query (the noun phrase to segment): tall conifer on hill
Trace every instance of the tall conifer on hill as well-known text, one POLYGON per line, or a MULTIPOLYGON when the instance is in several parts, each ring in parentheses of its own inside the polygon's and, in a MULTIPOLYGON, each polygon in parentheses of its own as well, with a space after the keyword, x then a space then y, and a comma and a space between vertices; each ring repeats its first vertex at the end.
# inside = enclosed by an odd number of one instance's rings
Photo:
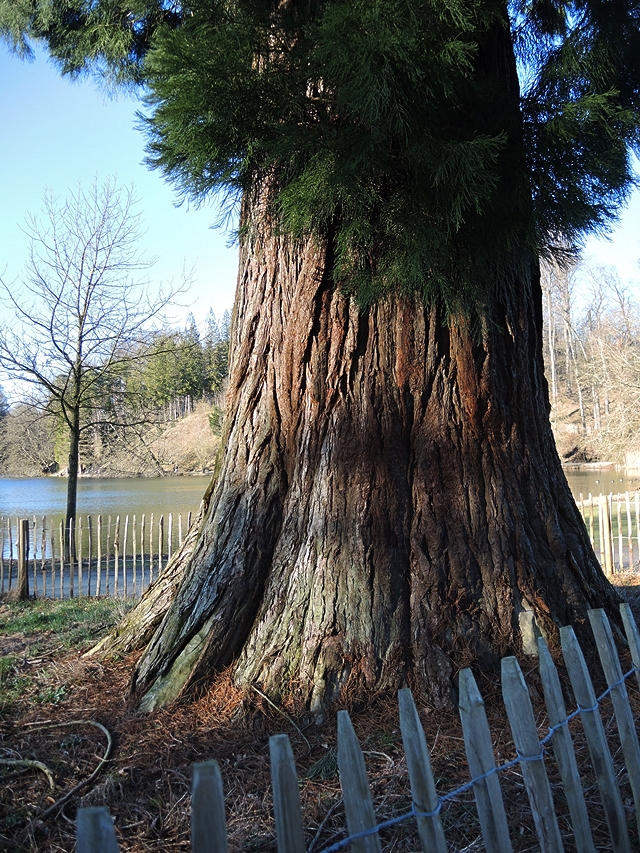
POLYGON ((199 534, 168 571, 184 578, 167 612, 151 591, 121 635, 150 641, 133 677, 148 709, 175 697, 194 677, 232 665, 237 684, 259 683, 270 695, 289 694, 316 710, 350 689, 392 689, 408 681, 435 704, 450 700, 452 673, 470 662, 490 668, 501 654, 520 651, 522 614, 528 611, 552 640, 561 624, 582 623, 590 605, 614 610, 616 595, 600 571, 560 467, 548 420, 548 397, 542 362, 539 256, 578 246, 583 234, 606 227, 634 183, 629 152, 639 143, 640 5, 636 0, 513 0, 192 0, 188 2, 34 2, 15 8, 0 1, 0 23, 19 49, 27 50, 25 36, 44 39, 66 73, 94 70, 119 82, 144 82, 150 161, 187 196, 198 199, 221 188, 240 209, 240 265, 232 337, 224 456, 208 496, 199 534))

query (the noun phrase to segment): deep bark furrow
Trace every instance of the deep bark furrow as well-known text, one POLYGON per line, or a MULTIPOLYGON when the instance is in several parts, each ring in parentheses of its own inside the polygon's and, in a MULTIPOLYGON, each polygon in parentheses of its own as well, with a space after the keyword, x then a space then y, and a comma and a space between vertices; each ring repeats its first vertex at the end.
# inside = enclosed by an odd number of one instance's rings
POLYGON ((500 656, 520 650, 519 612, 529 608, 552 641, 559 625, 583 619, 587 606, 614 606, 615 596, 597 568, 582 523, 563 476, 551 435, 534 311, 528 308, 537 284, 520 283, 520 299, 488 319, 475 337, 463 319, 445 324, 440 312, 409 298, 391 297, 364 311, 330 285, 327 246, 314 242, 292 245, 256 231, 242 252, 225 432, 226 449, 208 512, 176 598, 137 668, 138 687, 147 688, 156 680, 146 707, 177 695, 192 676, 217 670, 231 663, 237 684, 258 683, 273 696, 288 695, 317 710, 347 689, 392 689, 407 683, 435 704, 451 701, 451 674, 462 664, 494 665, 500 656))

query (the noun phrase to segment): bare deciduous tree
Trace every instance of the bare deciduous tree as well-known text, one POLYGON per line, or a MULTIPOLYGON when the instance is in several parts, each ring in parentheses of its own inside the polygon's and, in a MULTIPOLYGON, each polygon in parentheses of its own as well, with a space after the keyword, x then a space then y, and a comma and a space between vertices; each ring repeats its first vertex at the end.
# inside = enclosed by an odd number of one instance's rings
MULTIPOLYGON (((29 256, 19 288, 0 279, 5 304, 13 310, 14 320, 3 329, 0 338, 0 364, 6 372, 29 388, 24 401, 41 412, 55 415, 68 429, 69 441, 66 525, 67 535, 76 513, 81 436, 96 426, 95 410, 101 408, 100 423, 105 423, 104 404, 105 396, 115 402, 124 389, 122 377, 140 355, 139 344, 149 323, 176 295, 172 289, 151 299, 146 281, 137 277, 152 265, 139 254, 140 222, 132 189, 118 188, 112 180, 100 185, 96 181, 87 189, 80 186, 63 201, 45 193, 43 217, 29 216, 26 227, 30 240, 29 256)), ((112 426, 122 426, 118 405, 112 405, 112 426)))

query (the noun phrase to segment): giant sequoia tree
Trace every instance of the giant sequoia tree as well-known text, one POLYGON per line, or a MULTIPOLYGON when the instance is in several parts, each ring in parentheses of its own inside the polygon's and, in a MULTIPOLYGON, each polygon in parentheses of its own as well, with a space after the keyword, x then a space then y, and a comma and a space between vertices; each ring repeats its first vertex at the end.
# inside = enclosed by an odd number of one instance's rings
POLYGON ((118 81, 141 82, 148 102, 149 161, 192 198, 223 188, 240 206, 240 258, 223 454, 197 531, 112 643, 130 647, 134 638, 147 644, 133 679, 147 709, 176 696, 192 679, 230 666, 237 684, 257 683, 270 694, 290 695, 315 710, 348 690, 394 688, 408 681, 433 702, 449 701, 452 676, 460 664, 492 665, 499 655, 520 650, 522 614, 528 610, 551 640, 562 623, 582 624, 588 606, 614 607, 615 595, 599 569, 560 467, 549 425, 547 388, 543 375, 538 257, 606 225, 633 182, 628 152, 639 139, 640 5, 636 0, 447 0, 221 0, 24 3, 21 15, 5 0, 3 24, 19 49, 27 49, 23 34, 44 39, 66 72, 94 68, 118 81))

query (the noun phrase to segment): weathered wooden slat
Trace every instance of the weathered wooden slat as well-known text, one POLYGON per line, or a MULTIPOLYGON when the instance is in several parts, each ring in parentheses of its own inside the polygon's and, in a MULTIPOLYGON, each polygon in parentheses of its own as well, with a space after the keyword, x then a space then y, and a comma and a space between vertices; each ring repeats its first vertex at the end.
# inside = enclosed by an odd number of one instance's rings
POLYGON ((592 763, 598 784, 614 853, 632 853, 626 825, 626 818, 604 729, 599 712, 596 707, 596 697, 581 649, 571 626, 567 626, 560 629, 562 651, 576 700, 581 710, 581 719, 588 745, 592 763))
POLYGON ((618 557, 619 571, 623 571, 624 566, 623 563, 623 533, 622 529, 621 504, 621 495, 619 494, 617 498, 617 516, 618 544, 618 557))
POLYGON ((269 741, 275 822, 278 853, 305 853, 305 844, 298 781, 293 755, 289 739, 285 733, 270 737, 269 741))
POLYGON ((219 766, 217 761, 206 761, 193 765, 191 828, 191 843, 192 853, 227 853, 228 848, 222 779, 219 766))
POLYGON ((132 592, 134 596, 137 594, 137 529, 136 516, 134 513, 132 520, 132 585, 133 589, 132 592))
MULTIPOLYGON (((419 812, 428 813, 436 811, 439 804, 430 763, 429 753, 423 729, 419 719, 411 691, 405 688, 398 692, 400 726, 402 735, 414 806, 419 812)), ((417 822, 423 853, 447 853, 447 846, 439 814, 429 818, 418 817, 417 822)))
POLYGON ((554 806, 552 794, 542 756, 542 751, 527 686, 515 656, 502 658, 502 693, 516 748, 520 760, 520 767, 527 791, 532 814, 542 853, 563 853, 563 846, 554 806))
POLYGON ((161 574, 163 567, 163 551, 164 529, 164 517, 162 513, 159 518, 158 527, 158 573, 161 574))
POLYGON ((620 605, 620 610, 631 655, 633 664, 636 669, 636 677, 639 689, 640 687, 640 633, 628 602, 625 602, 620 605))
MULTIPOLYGON (((37 519, 34 514, 32 521, 33 534, 30 537, 30 542, 33 542, 32 558, 33 586, 32 595, 36 600, 38 597, 37 570, 37 519)), ((43 589, 42 597, 46 597, 46 589, 43 589)))
POLYGON ((114 595, 118 596, 119 588, 119 577, 120 555, 120 516, 117 514, 116 519, 113 543, 114 547, 114 595))
POLYGON ((620 738, 620 742, 636 808, 636 819, 640 835, 640 749, 625 684, 621 682, 623 675, 608 618, 603 609, 594 609, 587 612, 595 638, 599 655, 607 683, 611 690, 610 694, 620 738))
MULTIPOLYGON (((462 725, 467 758, 472 779, 480 777, 496 767, 491 736, 482 698, 470 669, 462 669, 459 675, 459 708, 462 725)), ((511 853, 512 849, 498 776, 495 773, 474 784, 473 788, 485 845, 487 853, 511 853)))
POLYGON ((76 849, 77 853, 120 853, 111 816, 106 807, 87 807, 78 809, 77 816, 77 838, 76 849))
POLYGON ((74 597, 75 554, 75 522, 72 517, 69 521, 69 527, 67 531, 68 537, 67 541, 69 558, 69 599, 74 597))
POLYGON ((78 597, 83 597, 83 529, 82 516, 79 516, 78 521, 77 537, 78 541, 78 597))
POLYGON ((141 592, 144 592, 145 586, 145 530, 146 520, 144 512, 141 519, 141 530, 140 534, 141 550, 141 592))
MULTIPOLYGON (((45 598, 47 596, 46 573, 46 546, 47 542, 46 535, 46 516, 42 516, 41 539, 41 575, 43 586, 43 594, 45 598)), ((51 597, 54 598, 53 568, 54 562, 52 553, 52 560, 51 564, 52 568, 52 584, 51 597)))
POLYGON ((153 582, 153 543, 154 521, 154 513, 150 513, 149 538, 149 583, 153 582))
MULTIPOLYGON (((554 755, 558 765, 573 827, 577 853, 595 853, 595 847, 589 823, 588 816, 572 741, 568 726, 565 724, 553 733, 552 740, 554 755)), ((550 728, 560 725, 567 716, 558 674, 544 638, 538 638, 540 672, 550 728)))
POLYGON ((633 535, 631 511, 630 498, 628 490, 625 494, 625 503, 627 526, 627 533, 629 557, 628 567, 630 571, 633 566, 633 535))
MULTIPOLYGON (((347 711, 338 711, 338 764, 348 829, 350 837, 377 825, 371 793, 367 777, 363 754, 347 711)), ((380 835, 376 832, 351 842, 352 853, 381 853, 380 835)))
POLYGON ((124 531, 122 546, 122 556, 123 576, 124 596, 127 597, 128 595, 127 561, 128 528, 129 526, 129 515, 127 514, 125 518, 124 531))
POLYGON ((93 552, 93 534, 92 519, 91 515, 87 515, 88 535, 88 558, 87 581, 87 597, 90 597, 91 593, 91 576, 93 552))
POLYGON ((62 520, 59 523, 59 583, 60 599, 64 599, 64 524, 62 520))
POLYGON ((101 591, 102 558, 102 515, 98 513, 97 522, 97 562, 96 585, 96 590, 95 595, 100 597, 101 591))

